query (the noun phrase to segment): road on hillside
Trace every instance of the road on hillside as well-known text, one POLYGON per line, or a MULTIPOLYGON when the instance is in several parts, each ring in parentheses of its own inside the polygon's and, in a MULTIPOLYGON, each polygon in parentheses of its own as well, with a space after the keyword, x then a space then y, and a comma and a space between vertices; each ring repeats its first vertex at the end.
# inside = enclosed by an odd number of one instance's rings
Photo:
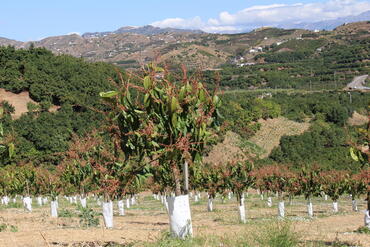
POLYGON ((354 89, 363 90, 369 90, 370 88, 370 87, 366 87, 364 86, 365 82, 366 78, 367 80, 368 75, 361 75, 363 76, 358 76, 353 79, 347 86, 346 89, 351 89, 349 90, 354 89))

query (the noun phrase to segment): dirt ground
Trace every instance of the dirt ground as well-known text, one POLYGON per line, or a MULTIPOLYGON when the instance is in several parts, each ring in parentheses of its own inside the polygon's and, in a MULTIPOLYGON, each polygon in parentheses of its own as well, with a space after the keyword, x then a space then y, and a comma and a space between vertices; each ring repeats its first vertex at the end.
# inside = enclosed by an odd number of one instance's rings
MULTIPOLYGON (((102 216, 100 216, 100 227, 92 227, 84 230, 80 225, 78 217, 62 217, 55 219, 49 218, 49 205, 39 207, 34 203, 34 209, 32 213, 25 212, 22 208, 0 208, 0 223, 16 226, 18 232, 13 232, 8 229, 0 233, 0 246, 39 247, 40 246, 89 246, 83 244, 89 242, 113 242, 123 244, 136 243, 135 247, 146 241, 154 241, 161 237, 163 233, 169 230, 168 217, 163 205, 148 195, 141 195, 138 204, 126 210, 126 216, 118 216, 115 210, 114 229, 110 230, 102 228, 102 216)), ((292 206, 286 201, 286 215, 294 231, 298 233, 302 240, 317 241, 324 241, 328 243, 339 242, 347 244, 346 246, 357 246, 370 247, 370 235, 354 233, 356 229, 363 225, 363 212, 365 205, 363 201, 359 202, 359 212, 351 212, 350 198, 343 198, 339 203, 340 212, 334 215, 331 211, 331 202, 318 199, 314 201, 315 218, 311 220, 306 217, 306 211, 305 202, 301 199, 294 200, 292 206)), ((277 207, 268 208, 265 201, 261 200, 256 194, 251 194, 246 200, 248 223, 239 225, 237 208, 235 199, 222 203, 220 198, 216 199, 214 206, 215 212, 207 212, 205 193, 199 203, 191 202, 194 232, 196 236, 215 235, 221 236, 232 236, 236 234, 254 233, 258 225, 271 224, 276 217, 277 207)), ((69 204, 65 199, 60 199, 60 209, 67 209, 72 212, 76 210, 76 206, 69 204)), ((100 208, 92 198, 87 203, 100 213, 100 208)))

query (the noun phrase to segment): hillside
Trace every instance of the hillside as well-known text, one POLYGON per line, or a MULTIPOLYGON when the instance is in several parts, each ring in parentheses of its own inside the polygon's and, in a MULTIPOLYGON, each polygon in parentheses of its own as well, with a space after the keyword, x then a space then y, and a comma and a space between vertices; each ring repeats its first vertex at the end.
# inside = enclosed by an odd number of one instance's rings
POLYGON ((90 61, 103 61, 117 64, 129 68, 135 68, 146 62, 154 60, 158 55, 163 56, 163 60, 174 64, 185 63, 188 67, 193 68, 212 69, 229 62, 238 55, 254 47, 270 45, 281 40, 289 39, 293 39, 305 33, 311 33, 310 31, 300 30, 286 30, 274 28, 264 28, 253 31, 249 33, 237 34, 211 34, 193 30, 161 29, 148 26, 138 28, 133 28, 125 27, 112 32, 92 33, 86 33, 81 36, 75 34, 50 37, 38 41, 30 42, 17 42, 4 39, 0 45, 12 45, 18 48, 26 48, 33 44, 37 47, 44 47, 56 54, 68 54, 77 57, 82 57, 90 61))

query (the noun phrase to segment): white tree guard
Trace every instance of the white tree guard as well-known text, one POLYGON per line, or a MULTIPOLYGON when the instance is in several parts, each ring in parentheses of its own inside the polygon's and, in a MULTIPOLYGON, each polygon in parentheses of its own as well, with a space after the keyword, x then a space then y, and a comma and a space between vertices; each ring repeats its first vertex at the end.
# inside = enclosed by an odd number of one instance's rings
POLYGON ((278 204, 278 217, 280 218, 284 218, 285 216, 285 205, 284 201, 279 201, 278 204))
POLYGON ((135 205, 136 203, 136 199, 134 194, 131 198, 131 205, 135 205))
POLYGON ((325 201, 329 200, 328 199, 328 195, 325 194, 324 197, 325 201))
POLYGON ((164 204, 165 198, 165 196, 163 195, 161 195, 161 203, 164 204))
POLYGON ((15 197, 12 199, 13 203, 16 203, 16 198, 15 197))
POLYGON ((358 211, 358 208, 356 199, 353 199, 352 202, 352 210, 356 212, 358 211))
POLYGON ((272 207, 272 199, 273 198, 269 197, 267 199, 267 205, 268 207, 272 207))
POLYGON ((263 200, 264 200, 264 197, 262 193, 260 195, 260 199, 263 200))
POLYGON ((58 202, 56 200, 52 200, 50 205, 51 209, 51 217, 55 217, 54 218, 58 217, 58 210, 57 212, 58 206, 58 202))
POLYGON ((231 200, 232 196, 232 193, 230 192, 228 192, 228 200, 231 200))
POLYGON ((8 205, 8 204, 10 200, 8 196, 3 196, 1 200, 2 202, 2 204, 7 205, 8 205))
POLYGON ((23 198, 23 202, 24 206, 27 211, 32 212, 32 201, 31 197, 27 196, 23 198))
POLYGON ((214 211, 213 210, 213 198, 211 197, 208 198, 208 203, 207 210, 210 212, 214 211))
POLYGON ((307 209, 308 217, 312 218, 313 216, 313 205, 311 201, 309 200, 308 199, 307 205, 307 209))
POLYGON ((198 194, 198 198, 201 199, 201 192, 196 193, 198 194))
POLYGON ((130 200, 128 197, 126 200, 126 207, 127 209, 130 208, 130 200))
POLYGON ((333 205, 332 203, 333 207, 333 212, 336 213, 339 211, 338 208, 338 202, 337 201, 333 201, 333 205))
POLYGON ((118 203, 119 214, 120 216, 124 216, 125 215, 124 204, 123 200, 119 200, 118 203))
POLYGON ((73 204, 77 204, 77 196, 73 196, 72 198, 72 202, 73 204))
POLYGON ((200 201, 199 200, 198 194, 195 194, 194 197, 194 201, 196 202, 200 201))
POLYGON ((80 202, 82 207, 85 208, 87 207, 87 198, 82 196, 80 198, 80 202))
POLYGON ((165 197, 164 201, 164 205, 167 212, 168 214, 169 210, 169 209, 167 197, 165 197))
POLYGON ((239 205, 239 214, 241 223, 245 223, 244 224, 247 222, 246 219, 245 205, 239 205))
POLYGON ((182 195, 180 196, 173 196, 167 197, 168 207, 168 212, 170 224, 171 234, 175 237, 183 239, 188 236, 192 236, 192 230, 191 215, 189 201, 189 195, 182 195))
POLYGON ((104 201, 102 205, 103 217, 105 225, 105 227, 109 229, 109 228, 113 228, 113 203, 112 201, 106 202, 104 201))
POLYGON ((365 227, 368 227, 366 228, 370 229, 370 211, 368 210, 365 211, 364 221, 365 227))
POLYGON ((239 210, 240 221, 243 223, 246 223, 246 217, 245 204, 244 200, 245 201, 244 193, 242 193, 242 195, 240 199, 239 210))
POLYGON ((41 196, 38 196, 36 200, 37 200, 37 204, 40 206, 44 205, 43 204, 43 201, 41 196))
POLYGON ((48 200, 47 196, 46 198, 45 196, 43 199, 42 197, 42 202, 44 205, 47 204, 48 200))

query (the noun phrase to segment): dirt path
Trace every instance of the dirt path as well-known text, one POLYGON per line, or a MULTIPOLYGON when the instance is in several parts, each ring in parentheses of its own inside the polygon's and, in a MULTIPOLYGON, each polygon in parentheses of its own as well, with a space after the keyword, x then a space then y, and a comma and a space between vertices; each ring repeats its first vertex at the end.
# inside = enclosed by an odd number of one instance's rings
POLYGON ((346 87, 346 89, 350 89, 365 90, 363 89, 369 90, 370 88, 364 86, 365 82, 366 78, 367 80, 368 75, 364 75, 355 77, 354 78, 346 87))

